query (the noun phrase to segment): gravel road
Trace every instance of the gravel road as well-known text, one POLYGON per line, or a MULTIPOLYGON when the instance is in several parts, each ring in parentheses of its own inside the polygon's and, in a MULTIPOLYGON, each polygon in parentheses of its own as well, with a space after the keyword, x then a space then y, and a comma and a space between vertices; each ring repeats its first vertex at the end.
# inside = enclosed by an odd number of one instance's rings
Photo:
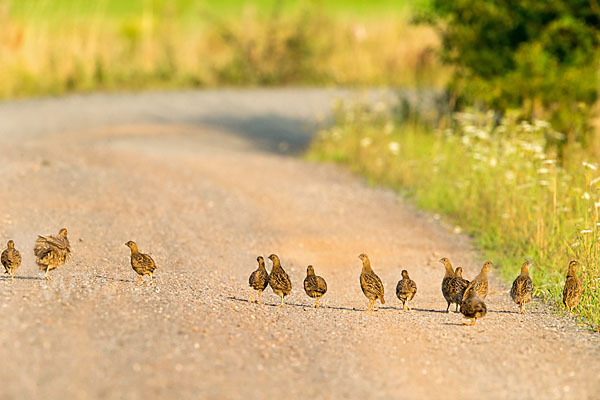
POLYGON ((292 155, 307 147, 318 115, 325 116, 334 98, 350 94, 335 90, 282 90, 229 91, 75 96, 62 99, 32 100, 0 104, 1 179, 0 242, 13 238, 24 259, 16 280, 0 279, 0 359, 5 374, 0 385, 0 399, 40 398, 57 399, 120 398, 130 399, 179 398, 232 399, 293 398, 422 399, 596 399, 600 398, 600 348, 598 337, 537 301, 526 315, 519 315, 507 292, 509 288, 492 277, 487 316, 473 327, 463 327, 461 314, 441 312, 447 307, 439 287, 445 268, 436 260, 446 255, 471 279, 485 261, 473 250, 469 239, 402 201, 390 191, 371 188, 339 167, 308 163, 292 155), (279 298, 267 288, 261 305, 249 303, 248 275, 256 268, 256 255, 278 254, 294 285, 284 308, 275 307, 279 298), (55 281, 43 281, 31 251, 37 234, 53 234, 67 226, 73 250, 73 260, 53 273, 55 281), (360 252, 367 252, 386 289, 386 305, 371 313, 359 286, 360 252), (154 286, 135 286, 136 276, 129 265, 128 239, 137 241, 141 251, 151 254, 158 265, 154 286), (329 290, 316 310, 301 288, 308 263, 327 280, 329 290), (408 269, 419 288, 410 312, 403 312, 394 291, 402 268, 408 269))

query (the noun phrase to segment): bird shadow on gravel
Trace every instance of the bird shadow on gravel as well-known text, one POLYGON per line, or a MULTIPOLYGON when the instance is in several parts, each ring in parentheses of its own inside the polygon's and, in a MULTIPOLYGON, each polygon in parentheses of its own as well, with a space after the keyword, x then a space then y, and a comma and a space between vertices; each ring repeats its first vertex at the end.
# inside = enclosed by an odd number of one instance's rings
MULTIPOLYGON (((327 309, 337 310, 354 311, 365 311, 358 309, 345 307, 322 305, 318 308, 327 309)), ((316 308, 311 304, 284 303, 284 307, 289 306, 304 308, 316 308)), ((250 304, 256 304, 255 302, 251 302, 247 299, 240 298, 232 296, 228 296, 227 299, 250 304)), ((279 303, 266 303, 264 302, 259 305, 279 308, 279 303)))
MULTIPOLYGON (((14 279, 17 280, 42 280, 44 279, 40 277, 26 276, 14 276, 14 279)), ((10 281, 10 276, 2 276, 1 279, 5 280, 10 281)))
POLYGON ((437 313, 441 313, 446 314, 446 312, 445 310, 427 309, 415 308, 410 309, 415 311, 422 312, 437 313))
POLYGON ((135 281, 131 280, 118 278, 114 278, 100 275, 96 275, 95 277, 101 279, 103 279, 111 281, 128 283, 132 283, 135 281))

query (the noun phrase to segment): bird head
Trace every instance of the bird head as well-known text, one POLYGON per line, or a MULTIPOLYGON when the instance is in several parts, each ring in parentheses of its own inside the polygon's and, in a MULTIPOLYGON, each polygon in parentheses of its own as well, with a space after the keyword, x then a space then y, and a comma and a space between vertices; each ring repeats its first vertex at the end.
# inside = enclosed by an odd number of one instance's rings
POLYGON ((315 275, 314 269, 312 265, 308 265, 307 270, 307 275, 315 275))
POLYGON ((66 238, 67 237, 67 233, 68 233, 66 228, 62 228, 61 230, 60 228, 59 235, 60 235, 66 238))
POLYGON ((573 273, 575 272, 575 268, 578 264, 579 263, 575 260, 571 260, 573 261, 570 261, 568 269, 569 273, 573 272, 573 273))
POLYGON ((7 247, 12 249, 13 247, 14 249, 14 244, 13 240, 9 240, 7 243, 7 247))
POLYGON ((462 267, 457 267, 455 271, 455 276, 461 278, 462 278, 462 274, 463 270, 462 267))
POLYGON ((270 254, 268 258, 273 262, 273 265, 280 265, 280 261, 279 257, 275 254, 270 254))
POLYGON ((259 264, 264 264, 264 258, 262 256, 258 256, 257 259, 256 259, 259 264))
POLYGON ((409 279, 409 276, 407 270, 402 270, 401 274, 403 279, 409 279))
POLYGON ((487 273, 489 269, 493 267, 493 265, 491 261, 486 261, 483 266, 481 271, 487 273))
POLYGON ((521 272, 528 272, 530 267, 533 265, 531 261, 527 260, 522 265, 521 272))
POLYGON ((450 263, 450 260, 446 257, 444 257, 440 259, 439 262, 440 262, 445 265, 450 263))
POLYGON ((368 260, 368 256, 366 254, 362 253, 357 257, 363 261, 368 260))
POLYGON ((138 251, 138 249, 136 243, 132 241, 129 241, 124 244, 131 249, 133 251, 138 251))

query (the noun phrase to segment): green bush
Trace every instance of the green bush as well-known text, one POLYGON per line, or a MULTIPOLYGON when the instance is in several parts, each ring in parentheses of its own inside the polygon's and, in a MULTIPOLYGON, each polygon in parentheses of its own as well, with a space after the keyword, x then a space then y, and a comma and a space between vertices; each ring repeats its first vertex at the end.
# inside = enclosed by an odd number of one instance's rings
POLYGON ((424 19, 439 28, 443 39, 442 56, 445 62, 455 66, 454 75, 449 87, 458 107, 481 103, 495 110, 519 109, 524 119, 547 118, 556 129, 566 134, 565 139, 583 141, 590 128, 588 123, 592 106, 598 98, 598 67, 600 60, 600 10, 597 2, 585 0, 561 0, 542 2, 531 0, 513 1, 499 0, 433 0, 424 19))

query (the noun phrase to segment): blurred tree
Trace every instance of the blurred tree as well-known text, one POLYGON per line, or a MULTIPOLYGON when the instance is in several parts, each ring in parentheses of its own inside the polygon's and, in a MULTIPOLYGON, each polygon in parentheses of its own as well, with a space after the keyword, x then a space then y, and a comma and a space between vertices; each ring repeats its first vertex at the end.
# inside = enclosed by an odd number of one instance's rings
POLYGON ((591 110, 598 97, 599 84, 600 40, 600 6, 597 0, 452 0, 431 0, 428 10, 421 18, 438 27, 443 40, 442 59, 456 68, 449 88, 457 107, 482 103, 500 112, 514 107, 521 109, 523 118, 547 118, 556 129, 566 134, 566 139, 584 142, 590 129, 591 110))

